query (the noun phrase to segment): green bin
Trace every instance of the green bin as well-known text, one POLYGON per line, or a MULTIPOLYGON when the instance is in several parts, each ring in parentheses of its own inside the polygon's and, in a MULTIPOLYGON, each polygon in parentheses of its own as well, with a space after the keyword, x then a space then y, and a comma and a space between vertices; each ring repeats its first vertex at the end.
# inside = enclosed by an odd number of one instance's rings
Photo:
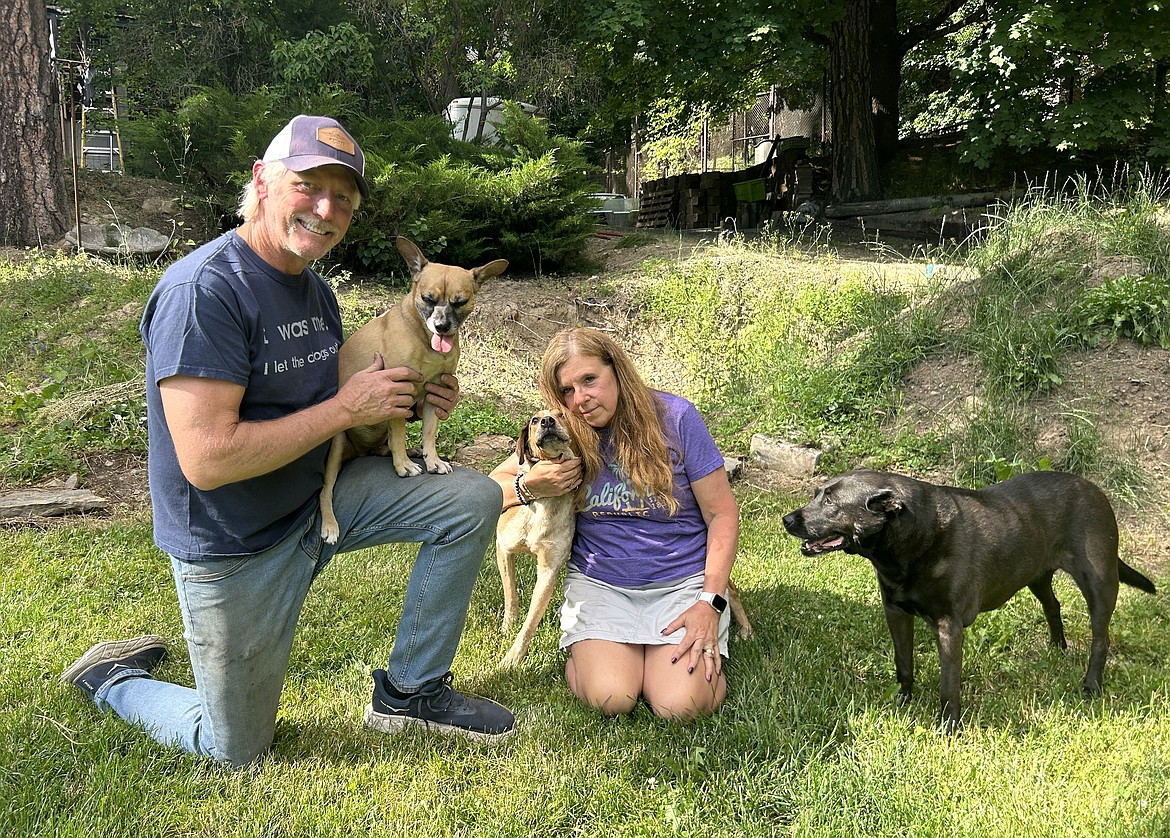
POLYGON ((759 202, 765 199, 766 192, 764 179, 753 179, 735 183, 734 188, 737 201, 742 202, 759 202))

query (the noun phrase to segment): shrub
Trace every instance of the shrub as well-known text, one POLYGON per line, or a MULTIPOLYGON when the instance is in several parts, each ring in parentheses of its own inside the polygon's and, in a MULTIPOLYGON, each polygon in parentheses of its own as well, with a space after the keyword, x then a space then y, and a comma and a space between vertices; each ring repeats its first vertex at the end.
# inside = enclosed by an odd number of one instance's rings
POLYGON ((203 88, 191 96, 173 113, 128 125, 131 173, 180 182, 210 192, 225 211, 232 210, 253 163, 284 123, 297 113, 325 113, 339 118, 361 141, 373 194, 362 206, 345 241, 329 258, 353 270, 384 277, 402 275, 404 266, 393 245, 393 236, 407 235, 430 257, 466 266, 501 257, 513 262, 513 270, 557 271, 576 261, 593 229, 586 164, 580 142, 550 135, 543 123, 523 114, 517 106, 506 107, 500 134, 507 147, 491 147, 454 140, 447 122, 437 116, 391 122, 363 118, 357 97, 331 84, 295 99, 262 88, 239 98, 223 88, 203 88))
MULTIPOLYGON (((373 190, 348 238, 347 252, 362 270, 383 276, 402 275, 402 260, 389 244, 391 236, 406 235, 430 258, 468 266, 494 258, 508 258, 514 270, 555 271, 574 263, 593 230, 584 158, 578 142, 549 135, 543 124, 509 107, 501 134, 512 150, 484 147, 422 132, 410 135, 404 126, 391 131, 389 125, 368 134, 375 149, 369 153, 367 167, 373 190), (407 136, 415 141, 408 147, 402 145, 407 136)), ((424 129, 433 132, 437 122, 428 120, 424 129)))
POLYGON ((1091 341, 1095 335, 1103 335, 1110 343, 1122 338, 1132 339, 1145 346, 1156 344, 1164 349, 1170 349, 1170 308, 1166 305, 1170 295, 1170 276, 1126 276, 1107 280, 1101 285, 1084 292, 1076 307, 1076 316, 1083 338, 1091 341))

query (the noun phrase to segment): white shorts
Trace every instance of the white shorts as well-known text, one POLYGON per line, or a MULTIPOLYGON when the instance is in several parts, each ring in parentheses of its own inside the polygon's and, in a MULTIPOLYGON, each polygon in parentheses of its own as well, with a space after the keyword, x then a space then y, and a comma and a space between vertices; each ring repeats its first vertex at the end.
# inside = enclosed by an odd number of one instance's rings
MULTIPOLYGON (((589 578, 570 567, 564 581, 564 600, 560 613, 562 635, 559 648, 564 649, 581 640, 597 639, 628 644, 649 645, 678 645, 686 631, 682 628, 670 635, 662 635, 662 630, 694 603, 703 586, 703 573, 668 582, 635 587, 619 587, 589 578)), ((719 621, 719 649, 722 656, 727 657, 730 610, 726 608, 719 621)))

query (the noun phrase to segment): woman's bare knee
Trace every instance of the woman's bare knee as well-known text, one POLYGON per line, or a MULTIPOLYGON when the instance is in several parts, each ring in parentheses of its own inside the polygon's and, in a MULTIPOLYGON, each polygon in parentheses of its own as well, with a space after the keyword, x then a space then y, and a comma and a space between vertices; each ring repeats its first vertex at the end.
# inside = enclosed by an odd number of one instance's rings
POLYGON ((599 710, 608 716, 616 716, 633 712, 638 698, 612 682, 600 683, 581 678, 579 674, 575 680, 570 680, 571 691, 585 704, 599 710))
POLYGON ((572 653, 566 662, 566 679, 573 694, 585 704, 599 710, 609 717, 632 712, 636 705, 640 691, 640 684, 634 684, 630 673, 621 669, 599 669, 587 665, 579 666, 572 653))
POLYGON ((668 691, 664 694, 660 691, 652 691, 647 697, 647 701, 653 711, 660 717, 682 723, 690 722, 697 718, 712 715, 719 706, 714 693, 708 690, 701 690, 696 693, 687 690, 683 691, 668 691))
POLYGON ((704 673, 699 670, 689 673, 677 664, 670 664, 668 659, 656 653, 648 659, 646 683, 643 690, 645 698, 655 713, 661 717, 684 723, 691 721, 698 717, 711 715, 719 708, 726 696, 726 680, 722 673, 707 681, 704 673))
POLYGON ((636 706, 637 699, 628 695, 621 696, 611 693, 604 696, 598 695, 588 697, 580 696, 581 700, 590 706, 601 711, 604 715, 612 717, 632 713, 636 706))

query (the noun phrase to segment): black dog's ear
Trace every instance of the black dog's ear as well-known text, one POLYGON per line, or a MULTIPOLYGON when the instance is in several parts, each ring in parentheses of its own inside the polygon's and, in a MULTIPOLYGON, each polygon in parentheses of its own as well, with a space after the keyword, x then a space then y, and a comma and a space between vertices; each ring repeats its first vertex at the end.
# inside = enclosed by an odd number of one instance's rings
POLYGON ((866 508, 873 513, 882 514, 891 514, 899 512, 904 508, 902 501, 894 497, 894 492, 890 489, 883 489, 871 495, 866 502, 866 508))

